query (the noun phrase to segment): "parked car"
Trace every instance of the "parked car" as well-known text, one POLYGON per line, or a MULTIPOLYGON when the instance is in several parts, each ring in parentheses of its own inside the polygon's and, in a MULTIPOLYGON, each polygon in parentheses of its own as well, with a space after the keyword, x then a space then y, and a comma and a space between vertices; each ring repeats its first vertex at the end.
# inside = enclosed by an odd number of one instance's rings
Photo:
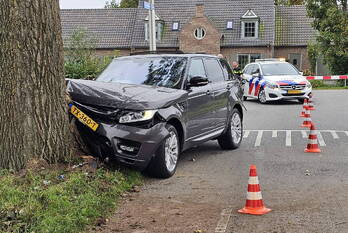
POLYGON ((217 139, 222 149, 235 149, 239 147, 242 141, 243 131, 242 125, 243 113, 241 105, 243 93, 239 80, 229 78, 230 67, 222 66, 218 58, 214 56, 194 54, 147 55, 122 57, 115 59, 95 81, 85 80, 67 80, 67 91, 72 100, 70 104, 70 114, 78 119, 76 124, 81 136, 92 152, 97 156, 113 158, 120 162, 141 170, 145 170, 151 175, 156 177, 167 178, 173 175, 177 167, 179 154, 183 151, 207 141, 217 139))
POLYGON ((309 97, 309 95, 312 91, 312 87, 310 83, 292 64, 276 59, 259 59, 252 63, 248 64, 243 71, 243 79, 245 79, 244 92, 244 101, 248 98, 256 98, 262 103, 266 103, 267 101, 271 101, 285 99, 296 99, 303 103, 304 99, 309 97))

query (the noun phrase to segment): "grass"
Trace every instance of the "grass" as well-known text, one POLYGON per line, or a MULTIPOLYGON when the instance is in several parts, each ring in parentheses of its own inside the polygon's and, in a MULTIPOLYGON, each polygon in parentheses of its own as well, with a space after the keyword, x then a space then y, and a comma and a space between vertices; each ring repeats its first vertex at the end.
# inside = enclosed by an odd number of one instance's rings
POLYGON ((310 80, 310 81, 312 85, 313 89, 321 90, 332 89, 348 89, 348 86, 344 86, 344 80, 341 80, 337 81, 335 85, 329 85, 325 83, 321 80, 310 80))
POLYGON ((141 183, 141 177, 139 173, 132 171, 112 171, 104 169, 99 169, 92 173, 87 173, 83 170, 68 172, 64 170, 54 169, 46 169, 33 172, 29 171, 23 176, 15 175, 8 171, 0 171, 0 232, 37 233, 61 233, 80 232, 86 229, 90 225, 95 225, 98 219, 104 218, 112 213, 116 207, 118 199, 122 193, 141 183))

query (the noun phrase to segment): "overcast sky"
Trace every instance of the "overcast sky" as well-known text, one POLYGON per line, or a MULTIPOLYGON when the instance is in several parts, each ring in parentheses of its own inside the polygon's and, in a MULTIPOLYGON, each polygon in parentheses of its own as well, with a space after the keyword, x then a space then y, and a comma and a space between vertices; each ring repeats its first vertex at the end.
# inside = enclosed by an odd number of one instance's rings
POLYGON ((78 9, 95 8, 103 8, 105 4, 106 0, 59 0, 61 9, 78 9))

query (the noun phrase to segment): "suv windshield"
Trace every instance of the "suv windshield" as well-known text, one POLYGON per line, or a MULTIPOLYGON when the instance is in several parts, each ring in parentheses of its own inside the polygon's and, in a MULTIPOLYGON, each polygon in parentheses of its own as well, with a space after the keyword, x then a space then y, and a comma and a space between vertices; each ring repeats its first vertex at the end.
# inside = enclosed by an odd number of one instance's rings
POLYGON ((180 89, 187 61, 187 58, 181 57, 165 57, 149 57, 145 58, 143 57, 139 58, 135 57, 127 58, 115 59, 103 72, 96 80, 102 82, 114 82, 130 84, 141 84, 153 86, 157 86, 180 89))
POLYGON ((261 64, 263 75, 267 76, 278 75, 299 75, 299 73, 293 66, 288 63, 273 63, 271 64, 261 64))

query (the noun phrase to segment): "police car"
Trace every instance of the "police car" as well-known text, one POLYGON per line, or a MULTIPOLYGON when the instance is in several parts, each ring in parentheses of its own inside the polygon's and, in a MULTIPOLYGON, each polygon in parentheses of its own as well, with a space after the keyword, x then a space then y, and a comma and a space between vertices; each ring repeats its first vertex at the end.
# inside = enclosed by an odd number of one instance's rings
POLYGON ((271 101, 285 99, 296 99, 303 103, 305 98, 307 98, 312 91, 312 87, 309 81, 291 64, 277 59, 258 59, 253 63, 251 63, 246 66, 243 71, 243 79, 245 80, 244 89, 244 101, 248 98, 254 98, 258 99, 260 103, 266 103, 267 101, 271 101))

